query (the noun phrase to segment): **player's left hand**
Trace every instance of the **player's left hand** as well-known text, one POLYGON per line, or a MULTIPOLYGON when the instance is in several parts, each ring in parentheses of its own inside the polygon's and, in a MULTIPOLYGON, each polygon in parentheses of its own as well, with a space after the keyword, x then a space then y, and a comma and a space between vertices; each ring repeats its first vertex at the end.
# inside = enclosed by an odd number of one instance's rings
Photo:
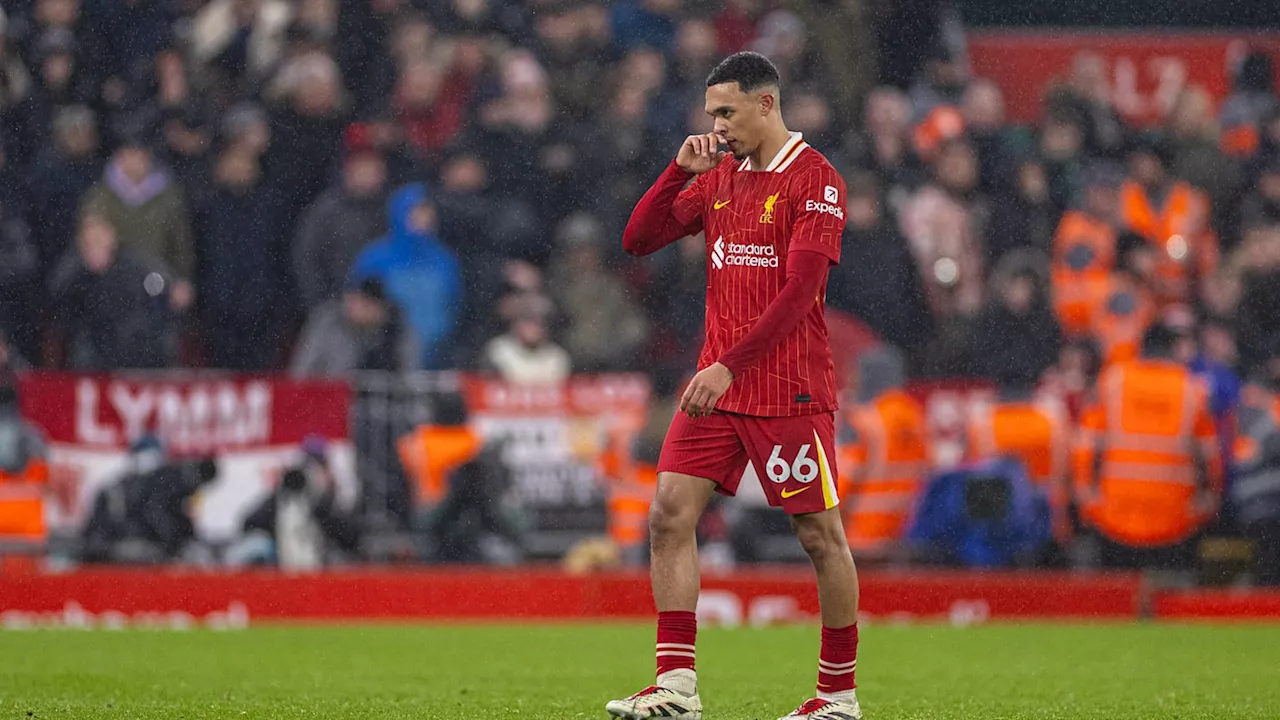
POLYGON ((703 417, 711 414, 717 402, 726 392, 734 378, 732 372, 723 364, 716 362, 696 374, 686 389, 681 399, 679 409, 692 417, 703 417))

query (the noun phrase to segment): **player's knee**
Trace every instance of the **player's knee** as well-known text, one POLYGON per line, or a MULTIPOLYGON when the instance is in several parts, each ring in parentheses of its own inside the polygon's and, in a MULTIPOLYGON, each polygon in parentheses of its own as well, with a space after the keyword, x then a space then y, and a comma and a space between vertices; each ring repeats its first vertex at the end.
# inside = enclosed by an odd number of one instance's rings
POLYGON ((680 501, 676 494, 659 492, 650 507, 649 526, 651 544, 658 545, 692 534, 696 531, 697 517, 688 504, 680 501))
POLYGON ((815 517, 809 517, 804 519, 795 519, 793 523, 798 540, 806 553, 815 563, 845 552, 845 541, 841 528, 836 524, 821 522, 815 517))

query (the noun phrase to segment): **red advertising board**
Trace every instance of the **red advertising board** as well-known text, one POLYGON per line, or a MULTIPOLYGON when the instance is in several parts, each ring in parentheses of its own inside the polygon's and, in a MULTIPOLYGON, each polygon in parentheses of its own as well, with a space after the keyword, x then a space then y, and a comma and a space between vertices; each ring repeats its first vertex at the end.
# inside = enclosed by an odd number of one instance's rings
MULTIPOLYGON (((158 570, 106 569, 56 575, 0 576, 0 627, 19 628, 50 625, 155 623, 185 625, 291 620, 336 621, 385 620, 527 620, 650 619, 654 615, 647 573, 617 572, 574 576, 555 569, 432 569, 418 570, 367 569, 311 575, 289 575, 273 572, 213 574, 158 570)), ((1134 618, 1139 581, 1133 575, 1088 575, 1022 572, 870 572, 860 574, 862 618, 866 623, 926 620, 971 624, 994 619, 1063 618, 1134 618)), ((817 621, 818 600, 811 570, 777 568, 704 575, 698 613, 704 623, 732 626, 817 621)))
POLYGON ((1274 57, 1276 71, 1280 74, 1280 34, 1271 33, 1048 30, 1044 31, 994 31, 969 33, 968 52, 973 75, 994 80, 1004 91, 1009 119, 1029 124, 1039 119, 1042 99, 1049 88, 1068 79, 1076 63, 1090 61, 1101 68, 1112 103, 1125 119, 1142 126, 1162 121, 1184 87, 1199 86, 1218 102, 1229 95, 1235 69, 1247 53, 1260 50, 1274 57))

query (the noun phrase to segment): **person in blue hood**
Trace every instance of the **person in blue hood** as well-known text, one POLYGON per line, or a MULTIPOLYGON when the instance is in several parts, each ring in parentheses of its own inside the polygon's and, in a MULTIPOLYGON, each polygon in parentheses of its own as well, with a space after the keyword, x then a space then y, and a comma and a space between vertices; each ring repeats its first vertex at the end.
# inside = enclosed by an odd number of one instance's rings
POLYGON ((462 289, 460 265, 455 255, 438 237, 436 209, 424 184, 414 183, 403 186, 392 195, 387 209, 391 233, 366 247, 357 257, 351 271, 352 278, 357 281, 374 278, 382 282, 389 298, 393 300, 422 343, 420 368, 435 369, 445 366, 452 358, 447 346, 455 328, 462 299, 462 289))

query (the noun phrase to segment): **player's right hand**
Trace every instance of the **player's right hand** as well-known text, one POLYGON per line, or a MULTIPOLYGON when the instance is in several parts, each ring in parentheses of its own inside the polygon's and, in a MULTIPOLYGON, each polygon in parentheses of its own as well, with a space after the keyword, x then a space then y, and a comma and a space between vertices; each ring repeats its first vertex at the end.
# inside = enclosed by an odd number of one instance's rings
POLYGON ((678 151, 676 161, 679 166, 686 171, 695 174, 701 174, 715 168, 726 153, 720 149, 720 138, 713 133, 688 136, 678 151))

